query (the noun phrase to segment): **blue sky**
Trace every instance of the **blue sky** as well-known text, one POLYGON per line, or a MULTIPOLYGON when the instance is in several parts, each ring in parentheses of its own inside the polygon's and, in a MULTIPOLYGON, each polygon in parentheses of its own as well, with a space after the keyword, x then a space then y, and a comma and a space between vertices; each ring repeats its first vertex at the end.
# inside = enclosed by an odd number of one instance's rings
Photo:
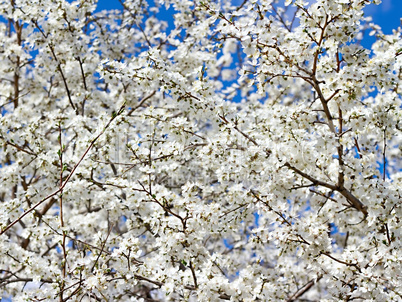
MULTIPOLYGON (((384 34, 391 34, 393 29, 396 29, 401 26, 402 10, 402 0, 382 0, 382 3, 379 5, 369 5, 365 10, 365 16, 372 16, 373 22, 379 25, 382 29, 384 34)), ((376 39, 373 37, 367 37, 368 45, 363 45, 367 47, 376 39)))
POLYGON ((379 5, 370 5, 365 9, 365 14, 373 17, 373 21, 382 27, 384 34, 392 34, 392 29, 396 29, 399 26, 401 26, 400 18, 402 17, 402 0, 382 0, 382 3, 379 5))

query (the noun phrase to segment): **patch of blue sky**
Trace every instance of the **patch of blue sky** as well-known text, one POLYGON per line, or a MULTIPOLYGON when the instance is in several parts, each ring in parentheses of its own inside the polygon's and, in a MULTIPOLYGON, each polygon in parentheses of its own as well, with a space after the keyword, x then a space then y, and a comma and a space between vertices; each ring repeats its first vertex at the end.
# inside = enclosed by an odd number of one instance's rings
POLYGON ((229 249, 233 249, 234 247, 234 246, 230 240, 228 239, 224 239, 223 242, 226 248, 227 247, 229 249))
MULTIPOLYGON (((372 16, 373 22, 381 27, 384 34, 392 34, 392 31, 396 29, 401 26, 402 8, 402 1, 398 0, 382 0, 382 3, 379 5, 369 5, 364 9, 365 16, 372 16)), ((367 48, 370 48, 375 41, 377 39, 373 36, 366 35, 362 41, 362 45, 367 48)))

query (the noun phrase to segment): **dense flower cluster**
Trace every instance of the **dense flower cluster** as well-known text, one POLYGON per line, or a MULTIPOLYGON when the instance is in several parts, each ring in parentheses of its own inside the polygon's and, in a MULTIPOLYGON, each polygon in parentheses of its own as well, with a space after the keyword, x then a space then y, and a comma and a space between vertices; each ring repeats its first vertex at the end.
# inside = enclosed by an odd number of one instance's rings
POLYGON ((156 3, 140 0, 121 1, 121 10, 96 12, 96 0, 12 0, 0 2, 0 112, 0 294, 15 301, 292 301, 401 301, 402 295, 401 203, 402 199, 401 133, 402 51, 401 28, 387 36, 363 14, 363 6, 377 4, 378 0, 317 0, 310 3, 300 0, 255 0, 233 1, 167 0, 156 3), (369 28, 378 39, 369 50, 359 43, 369 28))

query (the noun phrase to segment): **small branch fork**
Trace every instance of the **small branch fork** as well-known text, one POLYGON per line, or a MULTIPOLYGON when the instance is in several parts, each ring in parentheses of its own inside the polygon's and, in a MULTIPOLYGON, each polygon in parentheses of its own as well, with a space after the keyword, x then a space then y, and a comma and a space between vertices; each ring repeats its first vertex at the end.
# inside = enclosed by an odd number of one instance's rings
POLYGON ((94 145, 97 140, 104 134, 106 130, 117 116, 121 115, 125 109, 125 104, 119 110, 119 111, 113 114, 112 117, 102 130, 91 142, 79 160, 73 168, 70 173, 64 181, 55 192, 52 193, 45 197, 25 212, 6 227, 0 231, 0 236, 6 232, 10 229, 27 215, 33 211, 42 204, 46 201, 50 199, 63 191, 63 190, 67 184, 71 179, 74 173, 83 160, 94 145))
MULTIPOLYGON (((257 201, 262 203, 268 207, 268 209, 278 215, 284 224, 287 224, 290 228, 294 225, 281 213, 277 211, 272 208, 268 201, 262 200, 258 193, 250 189, 250 194, 255 197, 257 201)), ((325 256, 339 263, 350 267, 354 267, 358 272, 362 272, 358 262, 353 262, 346 260, 342 260, 335 257, 329 252, 321 251, 317 256, 317 257, 321 256, 325 256)), ((313 286, 316 282, 322 278, 322 275, 315 279, 310 281, 289 298, 287 301, 294 301, 302 295, 313 286)), ((308 245, 312 244, 306 240, 299 234, 295 234, 298 238, 298 242, 308 245)))
POLYGON ((187 225, 187 221, 191 216, 182 217, 178 214, 172 211, 165 201, 164 202, 160 202, 152 192, 151 190, 146 188, 139 180, 138 182, 142 189, 137 191, 144 192, 152 199, 150 201, 157 203, 165 212, 179 219, 182 225, 183 229, 182 231, 185 232, 187 225))
MULTIPOLYGON (((338 177, 338 184, 334 185, 318 180, 296 168, 287 163, 284 166, 292 170, 301 176, 311 181, 311 186, 316 185, 322 186, 338 192, 342 195, 349 201, 352 206, 364 214, 365 218, 368 215, 367 208, 363 203, 348 190, 344 187, 344 173, 343 168, 344 164, 343 159, 343 149, 342 145, 338 142, 339 144, 337 148, 338 152, 339 162, 340 167, 338 177)), ((255 145, 258 146, 258 143, 253 139, 235 126, 234 129, 250 141, 255 145)), ((342 113, 339 107, 340 119, 339 117, 340 128, 339 130, 342 134, 342 113)), ((228 124, 229 122, 224 116, 218 115, 225 124, 228 124)), ((331 125, 337 135, 332 120, 328 120, 330 121, 329 125, 331 125)), ((269 153, 269 151, 266 152, 269 153)))
MULTIPOLYGON (((59 71, 63 81, 65 87, 69 102, 71 106, 74 110, 77 115, 79 114, 78 109, 74 104, 72 100, 71 93, 71 92, 68 85, 67 80, 63 72, 61 65, 61 63, 58 58, 55 52, 54 47, 52 43, 48 42, 48 45, 51 51, 53 57, 57 63, 57 70, 59 71)), ((32 20, 32 21, 37 29, 41 32, 42 36, 47 40, 48 37, 39 25, 37 21, 36 20, 32 20)))
MULTIPOLYGON (((338 159, 339 167, 337 184, 333 185, 316 179, 294 167, 287 163, 284 165, 301 176, 311 181, 313 185, 320 185, 338 192, 350 202, 351 206, 363 213, 365 217, 368 215, 367 207, 347 189, 345 187, 345 164, 343 156, 344 150, 343 146, 340 141, 341 137, 351 129, 343 131, 343 122, 342 109, 338 105, 338 129, 335 127, 334 118, 328 106, 329 102, 335 98, 340 91, 340 89, 335 90, 328 98, 325 97, 320 86, 322 82, 317 79, 317 71, 318 63, 321 51, 320 48, 326 37, 325 33, 327 26, 337 18, 337 16, 332 17, 326 16, 323 24, 317 24, 321 31, 320 36, 316 39, 311 37, 312 41, 317 44, 318 47, 314 54, 313 59, 312 69, 309 70, 292 61, 292 59, 283 52, 277 44, 269 45, 265 44, 257 39, 257 45, 274 49, 279 53, 290 66, 296 67, 299 71, 306 75, 299 75, 297 72, 296 75, 276 75, 281 76, 299 77, 309 83, 317 94, 322 106, 322 110, 324 113, 327 121, 326 123, 336 138, 338 159)), ((248 135, 242 131, 235 125, 234 129, 255 145, 259 145, 256 141, 248 135)), ((340 71, 341 60, 339 58, 339 51, 336 55, 337 68, 336 72, 340 71)), ((219 17, 225 20, 231 25, 237 27, 220 13, 219 17)), ((226 124, 230 122, 223 116, 219 114, 219 118, 226 124)), ((300 7, 302 9, 308 14, 308 11, 300 7)), ((211 9, 208 6, 204 5, 207 9, 211 9)), ((356 146, 357 141, 355 140, 356 146)))
MULTIPOLYGON (((237 124, 234 124, 233 128, 240 134, 249 141, 256 146, 260 146, 259 145, 256 141, 256 140, 251 137, 240 129, 238 128, 237 124)), ((227 124, 231 124, 230 123, 226 118, 225 116, 219 114, 218 116, 222 121, 223 123, 229 125, 227 124)), ((271 151, 267 149, 264 150, 267 156, 269 156, 271 153, 271 151)))
POLYGON ((324 182, 316 179, 293 166, 288 163, 285 163, 284 167, 286 167, 303 177, 311 181, 313 185, 317 186, 322 186, 338 192, 348 200, 352 206, 364 214, 365 218, 368 215, 367 208, 363 203, 348 190, 343 185, 335 185, 324 182))
MULTIPOLYGON (((260 202, 266 206, 267 206, 268 209, 276 214, 282 221, 282 223, 288 225, 291 229, 292 227, 292 223, 286 218, 284 214, 272 208, 268 201, 266 201, 262 200, 258 193, 253 190, 250 190, 250 194, 259 202, 260 202)), ((302 236, 297 234, 296 236, 298 237, 299 241, 305 244, 309 245, 311 244, 302 237, 302 236)))
POLYGON ((311 280, 304 285, 298 290, 290 297, 285 301, 290 302, 296 301, 299 297, 300 297, 314 286, 322 277, 322 275, 321 275, 316 278, 311 280))

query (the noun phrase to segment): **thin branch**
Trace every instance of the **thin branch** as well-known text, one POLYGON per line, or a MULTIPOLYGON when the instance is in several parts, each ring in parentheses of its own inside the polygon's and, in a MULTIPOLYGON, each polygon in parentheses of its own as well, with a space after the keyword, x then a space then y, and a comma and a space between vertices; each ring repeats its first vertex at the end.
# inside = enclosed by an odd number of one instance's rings
POLYGON ((344 196, 351 204, 353 207, 362 212, 365 216, 365 217, 368 215, 367 208, 364 204, 349 191, 343 186, 337 186, 318 180, 311 176, 292 166, 287 162, 284 166, 287 167, 295 172, 301 176, 309 180, 315 185, 317 185, 325 187, 338 192, 344 196))
MULTIPOLYGON (((87 83, 86 82, 86 78, 83 65, 83 62, 80 57, 81 56, 77 56, 76 58, 79 63, 81 72, 82 80, 83 80, 83 84, 85 91, 88 91, 87 83)), ((81 107, 81 114, 84 115, 85 106, 85 102, 86 102, 87 97, 86 94, 82 102, 81 107)))
POLYGON ((193 277, 194 283, 194 287, 195 289, 198 288, 198 284, 197 279, 194 268, 191 261, 190 260, 189 266, 193 277))
POLYGON ((152 92, 152 93, 141 100, 138 105, 128 111, 127 116, 131 116, 132 113, 139 108, 149 99, 155 95, 156 91, 156 90, 152 92))
POLYGON ((292 295, 292 296, 285 301, 290 302, 291 302, 295 301, 310 289, 322 278, 322 275, 316 278, 311 280, 308 282, 292 295))
POLYGON ((61 280, 60 290, 60 294, 59 298, 60 302, 63 302, 64 279, 66 276, 67 254, 66 249, 66 237, 64 229, 63 231, 64 226, 63 211, 63 174, 64 170, 63 159, 63 153, 62 134, 61 121, 59 121, 58 128, 59 133, 58 135, 59 149, 58 156, 59 154, 60 172, 59 186, 60 190, 59 203, 60 212, 59 210, 60 224, 60 228, 62 229, 63 235, 61 244, 63 255, 63 259, 61 264, 62 268, 63 280, 61 280))
POLYGON ((355 146, 358 152, 357 153, 359 157, 360 160, 362 158, 362 154, 357 140, 358 139, 354 138, 355 146))
POLYGON ((335 92, 327 99, 327 103, 328 102, 338 94, 341 89, 339 89, 335 90, 335 92))
MULTIPOLYGON (((141 25, 137 22, 136 21, 136 25, 140 30, 143 35, 145 40, 150 48, 152 48, 152 45, 148 38, 148 37, 141 25)), ((137 19, 135 14, 131 11, 131 9, 127 7, 126 3, 121 0, 119 0, 120 3, 127 12, 129 12, 133 19, 134 20, 136 20, 137 19)))
MULTIPOLYGON (((0 278, 0 287, 4 287, 4 285, 5 285, 18 282, 25 282, 25 283, 29 282, 33 282, 33 278, 17 278, 15 279, 8 280, 6 281, 2 281, 0 278)), ((39 283, 40 282, 45 283, 54 283, 54 281, 53 280, 45 279, 40 279, 39 283)))
POLYGON ((383 162, 383 181, 385 181, 386 177, 386 163, 387 165, 386 156, 386 150, 387 146, 386 139, 386 129, 388 127, 385 127, 385 129, 383 131, 383 162))
POLYGON ((355 267, 360 273, 361 271, 361 270, 357 263, 354 263, 348 262, 338 259, 333 256, 328 252, 321 252, 320 255, 324 255, 339 263, 343 264, 347 266, 355 267))
MULTIPOLYGON (((275 210, 271 207, 267 201, 263 201, 255 191, 251 190, 249 192, 260 202, 267 206, 269 210, 273 212, 281 218, 283 222, 287 224, 290 227, 292 227, 292 223, 287 220, 284 214, 281 213, 275 210)), ((310 245, 310 243, 304 239, 301 235, 297 234, 296 236, 300 239, 298 242, 310 245)))
MULTIPOLYGON (((258 146, 258 144, 255 140, 245 133, 238 128, 235 124, 233 128, 237 131, 243 136, 250 141, 255 145, 258 146)), ((229 122, 224 116, 220 115, 218 115, 221 120, 224 121, 225 124, 229 124, 229 122)))
POLYGON ((297 190, 303 188, 309 188, 313 186, 314 185, 312 182, 311 184, 303 185, 293 186, 295 187, 290 188, 291 192, 293 190, 297 190))
POLYGON ((101 250, 96 259, 91 269, 91 273, 92 272, 96 265, 99 260, 99 259, 102 254, 105 247, 107 241, 112 230, 113 226, 114 225, 111 225, 108 232, 106 237, 103 243, 102 244, 101 250))
MULTIPOLYGON (((338 169, 338 186, 343 188, 344 184, 344 168, 343 151, 343 147, 340 142, 340 139, 339 134, 336 139, 338 144, 337 149, 339 166, 338 169)), ((343 122, 342 111, 339 105, 338 107, 338 112, 339 118, 338 116, 339 126, 339 133, 342 133, 343 126, 343 122)))
POLYGON ((287 162, 284 166, 287 167, 295 172, 301 176, 311 181, 312 183, 312 185, 317 185, 322 186, 328 188, 332 190, 337 190, 337 187, 334 185, 318 180, 307 174, 296 168, 292 166, 287 162))
POLYGON ((85 90, 88 91, 88 88, 87 87, 85 73, 83 67, 83 62, 82 62, 80 57, 79 56, 76 58, 79 63, 81 72, 81 74, 83 81, 83 85, 85 90))
MULTIPOLYGON (((96 246, 70 236, 67 234, 66 233, 66 237, 85 246, 87 246, 102 252, 107 254, 111 254, 110 252, 103 250, 100 248, 96 246)), ((60 233, 49 225, 49 224, 44 221, 43 221, 53 232, 60 236, 62 236, 62 234, 60 233)))
POLYGON ((15 148, 20 151, 30 155, 33 156, 37 157, 38 155, 35 153, 31 151, 29 151, 18 145, 14 143, 10 142, 6 140, 5 142, 6 144, 11 146, 15 148))
POLYGON ((12 222, 8 226, 1 230, 0 235, 4 234, 4 233, 10 229, 27 215, 33 211, 44 202, 55 196, 61 192, 72 177, 75 171, 84 159, 95 143, 104 133, 109 126, 116 117, 120 115, 124 112, 125 105, 123 105, 116 114, 115 112, 112 117, 100 133, 92 140, 90 144, 86 150, 67 177, 62 186, 57 190, 49 195, 45 197, 32 207, 26 211, 19 217, 12 222))
POLYGON ((390 246, 392 241, 391 242, 391 238, 389 232, 388 224, 386 223, 385 222, 385 226, 388 243, 388 246, 390 246))
MULTIPOLYGON (((57 63, 57 68, 60 73, 61 76, 66 90, 69 102, 72 108, 73 108, 77 115, 79 114, 77 109, 72 100, 71 93, 65 76, 61 67, 61 63, 58 59, 56 54, 54 48, 50 42, 48 42, 48 45, 54 58, 57 63)), ((36 27, 41 33, 44 38, 47 39, 47 36, 41 28, 36 20, 32 20, 32 21, 36 27)))
POLYGON ((144 192, 152 199, 148 201, 151 201, 157 203, 165 212, 177 218, 181 221, 183 228, 184 229, 181 231, 185 231, 186 227, 186 221, 187 219, 182 217, 178 214, 172 211, 169 207, 170 206, 166 206, 167 202, 165 200, 162 204, 156 197, 155 194, 152 193, 150 185, 149 188, 150 189, 146 189, 144 185, 139 181, 137 181, 142 188, 142 190, 138 190, 144 192))
POLYGON ((248 205, 246 202, 245 204, 241 204, 241 205, 235 208, 225 212, 218 217, 221 218, 231 213, 248 205))

